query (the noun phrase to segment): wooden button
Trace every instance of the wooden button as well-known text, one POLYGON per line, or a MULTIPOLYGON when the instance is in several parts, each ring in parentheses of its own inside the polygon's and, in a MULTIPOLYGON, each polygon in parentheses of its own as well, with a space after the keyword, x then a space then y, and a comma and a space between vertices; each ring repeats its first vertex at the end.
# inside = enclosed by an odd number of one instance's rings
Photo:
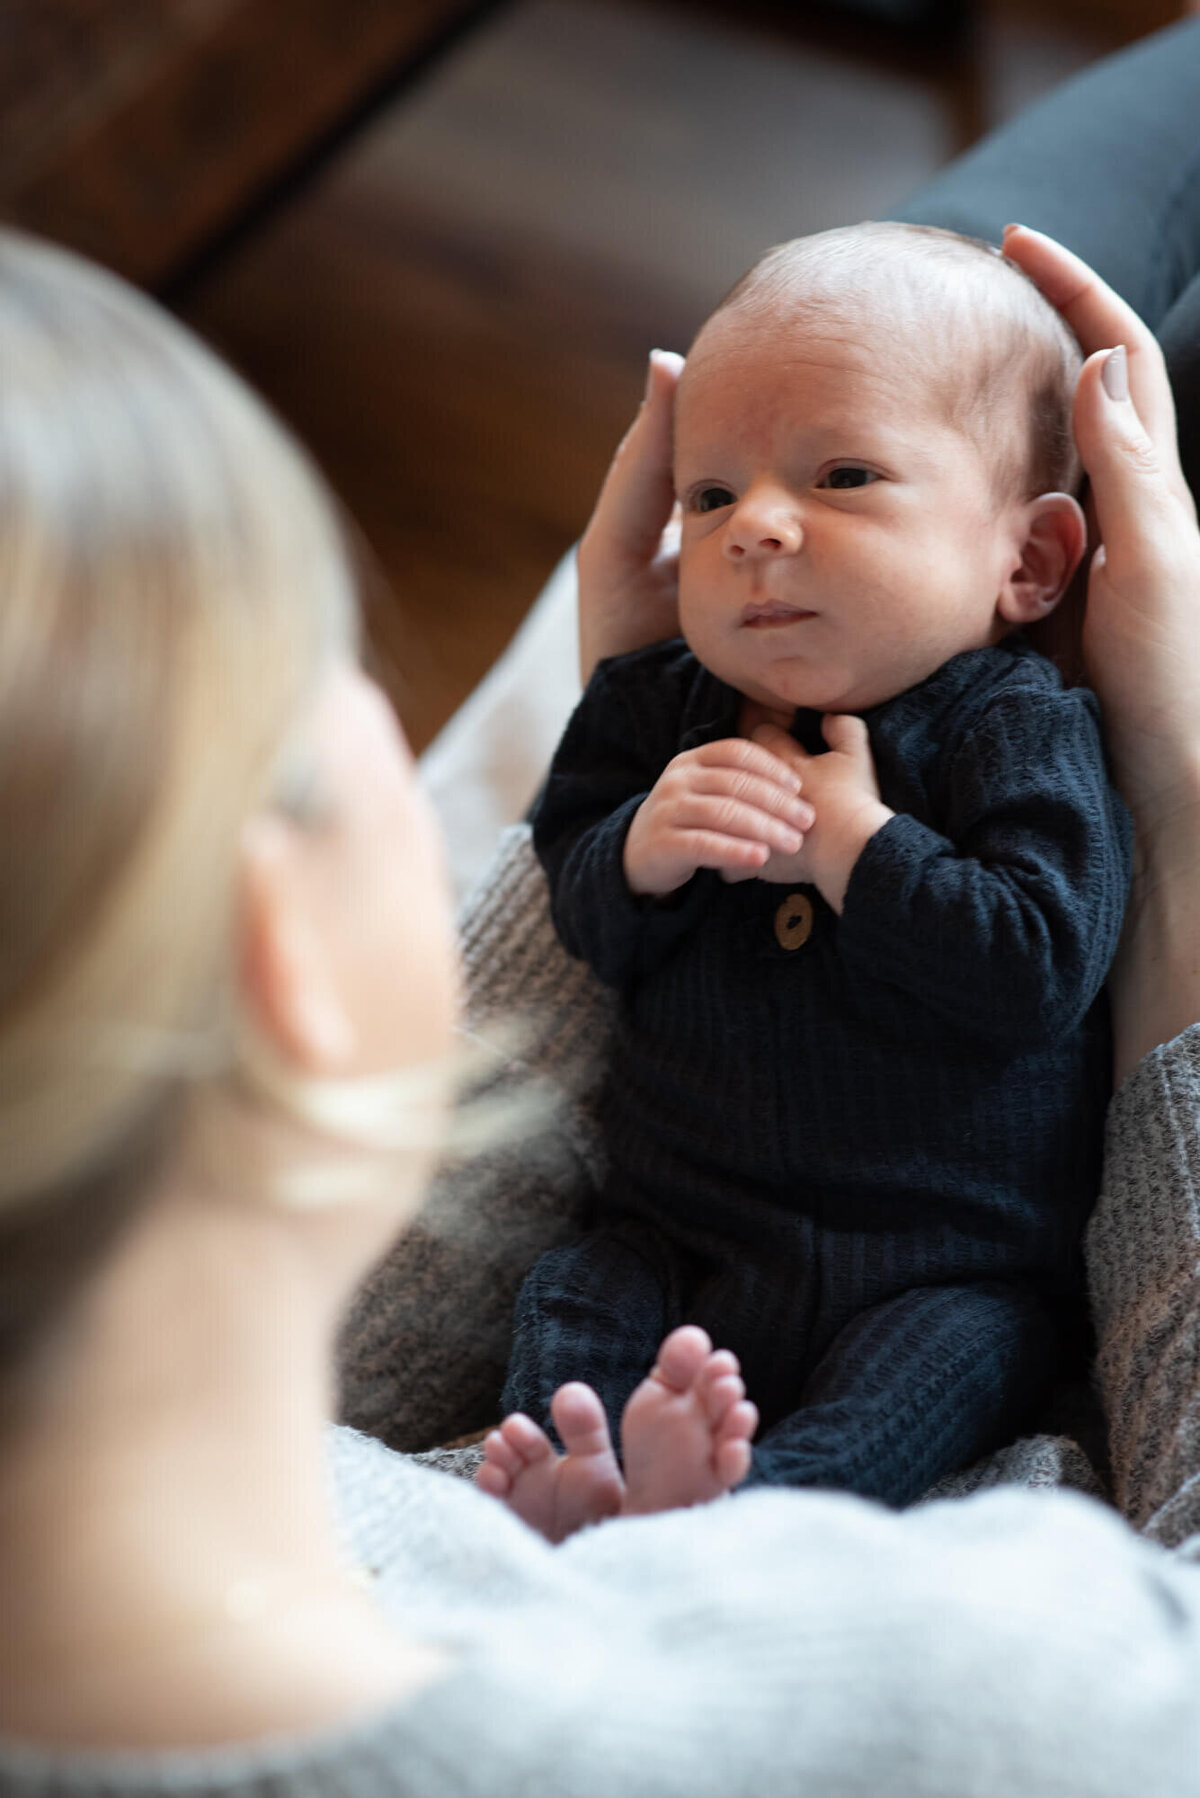
POLYGON ((778 942, 783 949, 790 951, 798 949, 806 943, 812 931, 815 913, 812 903, 805 894, 795 893, 787 896, 777 909, 774 921, 775 934, 778 942))

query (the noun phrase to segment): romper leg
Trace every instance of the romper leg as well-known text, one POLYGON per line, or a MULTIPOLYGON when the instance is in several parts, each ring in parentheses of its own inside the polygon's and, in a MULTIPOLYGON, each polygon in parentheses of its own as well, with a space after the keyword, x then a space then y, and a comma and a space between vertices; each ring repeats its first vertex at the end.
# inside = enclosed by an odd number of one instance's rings
POLYGON ((668 1321, 673 1287, 667 1248, 644 1226, 598 1228, 580 1241, 549 1251, 536 1263, 521 1288, 514 1312, 514 1340, 502 1401, 505 1413, 520 1409, 543 1426, 557 1444, 549 1413, 551 1395, 566 1381, 583 1380, 595 1389, 604 1405, 615 1445, 619 1445, 620 1418, 627 1399, 653 1364, 659 1344, 677 1317, 668 1321))
POLYGON ((1035 1293, 1014 1284, 982 1284, 913 1289, 852 1319, 836 1337, 803 1389, 800 1408, 769 1430, 757 1446, 748 1484, 779 1484, 846 1489, 899 1507, 915 1500, 940 1477, 972 1461, 1026 1427, 1055 1367, 1057 1340, 1050 1314, 1035 1293))

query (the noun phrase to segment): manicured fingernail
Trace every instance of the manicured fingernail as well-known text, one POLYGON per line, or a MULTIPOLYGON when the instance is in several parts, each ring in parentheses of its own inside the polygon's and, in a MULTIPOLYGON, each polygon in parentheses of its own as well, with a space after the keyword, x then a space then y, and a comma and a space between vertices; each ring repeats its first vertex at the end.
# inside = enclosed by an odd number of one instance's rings
POLYGON ((651 350, 648 357, 646 381, 644 395, 647 401, 650 397, 653 385, 655 368, 655 357, 660 353, 656 350, 651 350))
POLYGON ((1113 401, 1126 401, 1129 397, 1127 358, 1125 345, 1117 345, 1106 358, 1101 371, 1101 379, 1106 392, 1113 401))

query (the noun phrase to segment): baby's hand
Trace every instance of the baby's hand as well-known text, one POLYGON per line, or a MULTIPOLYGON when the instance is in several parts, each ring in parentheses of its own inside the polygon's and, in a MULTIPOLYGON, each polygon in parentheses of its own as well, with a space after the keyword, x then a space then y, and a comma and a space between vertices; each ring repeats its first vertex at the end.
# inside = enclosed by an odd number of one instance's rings
POLYGON ((826 714, 821 727, 830 750, 812 757, 791 737, 774 725, 762 725, 753 732, 753 741, 788 763, 801 779, 816 816, 797 853, 774 854, 754 870, 723 875, 727 879, 755 878, 776 883, 804 882, 816 885, 829 905, 840 915, 850 875, 867 841, 895 814, 882 803, 865 723, 853 715, 826 714))
POLYGON ((685 884, 700 867, 752 875, 774 854, 793 855, 802 848, 804 833, 813 824, 813 807, 798 796, 804 779, 791 759, 784 759, 762 743, 731 737, 681 753, 670 762, 635 815, 624 848, 624 875, 633 894, 663 897, 685 884))

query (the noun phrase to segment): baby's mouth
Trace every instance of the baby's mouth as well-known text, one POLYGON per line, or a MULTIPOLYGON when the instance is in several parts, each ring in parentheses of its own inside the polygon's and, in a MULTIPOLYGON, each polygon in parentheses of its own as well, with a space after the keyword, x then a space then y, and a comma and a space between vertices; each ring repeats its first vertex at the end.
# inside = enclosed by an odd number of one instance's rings
POLYGON ((813 611, 789 605, 776 600, 760 602, 752 602, 743 609, 742 625, 749 628, 766 628, 792 624, 816 616, 813 611))

